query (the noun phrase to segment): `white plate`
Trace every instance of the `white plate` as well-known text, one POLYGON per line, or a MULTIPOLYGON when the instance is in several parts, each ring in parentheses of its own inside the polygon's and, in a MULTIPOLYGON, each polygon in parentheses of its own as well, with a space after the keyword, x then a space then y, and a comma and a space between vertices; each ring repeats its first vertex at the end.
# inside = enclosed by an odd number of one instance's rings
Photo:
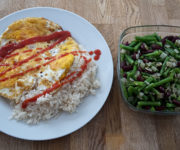
POLYGON ((77 112, 71 114, 67 113, 63 113, 59 116, 50 120, 45 121, 41 122, 37 125, 27 125, 25 123, 7 119, 11 116, 12 111, 8 103, 0 97, 0 131, 12 136, 23 139, 32 140, 43 140, 52 139, 64 136, 73 132, 77 130, 83 126, 91 120, 99 111, 102 107, 106 100, 110 91, 112 85, 113 73, 113 63, 112 58, 109 47, 103 37, 97 29, 85 19, 71 12, 64 10, 55 8, 41 7, 37 7, 35 8, 31 8, 18 11, 7 16, 1 19, 0 22, 1 27, 0 29, 0 33, 4 32, 8 25, 17 20, 22 18, 29 17, 43 17, 48 19, 60 25, 65 30, 70 31, 73 37, 88 50, 101 49, 102 53, 100 60, 97 62, 98 66, 98 72, 97 76, 100 80, 101 84, 101 88, 97 90, 97 94, 94 96, 90 96, 86 97, 77 109, 77 112))

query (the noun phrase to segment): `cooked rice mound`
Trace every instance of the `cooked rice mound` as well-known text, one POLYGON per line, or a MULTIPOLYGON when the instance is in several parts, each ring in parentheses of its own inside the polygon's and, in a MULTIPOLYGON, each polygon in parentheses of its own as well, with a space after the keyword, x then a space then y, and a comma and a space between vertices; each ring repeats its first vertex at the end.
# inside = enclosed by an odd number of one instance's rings
MULTIPOLYGON (((100 83, 99 82, 96 78, 97 66, 92 60, 88 65, 86 70, 81 77, 76 80, 71 84, 66 84, 60 88, 53 94, 47 94, 37 99, 37 102, 31 103, 30 103, 26 109, 21 109, 21 105, 24 100, 40 93, 42 91, 32 91, 23 97, 21 98, 22 102, 17 105, 15 105, 13 110, 12 117, 13 119, 26 121, 29 124, 36 124, 41 120, 46 120, 56 116, 58 114, 63 111, 70 112, 75 112, 77 107, 81 102, 83 98, 90 94, 95 94, 95 90, 100 87, 100 83)), ((78 68, 79 67, 83 64, 83 59, 79 59, 79 58, 80 57, 76 56, 74 63, 70 71, 71 72, 78 68)), ((89 57, 88 54, 83 54, 87 57, 89 57)))

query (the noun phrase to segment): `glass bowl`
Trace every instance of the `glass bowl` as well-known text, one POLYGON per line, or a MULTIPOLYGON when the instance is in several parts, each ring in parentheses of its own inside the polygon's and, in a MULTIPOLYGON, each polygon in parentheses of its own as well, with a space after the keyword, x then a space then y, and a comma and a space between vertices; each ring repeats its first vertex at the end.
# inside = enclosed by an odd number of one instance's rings
POLYGON ((123 84, 121 81, 122 76, 120 72, 120 53, 120 49, 119 45, 125 41, 131 41, 133 40, 135 36, 140 36, 154 33, 155 32, 162 36, 163 37, 169 35, 174 35, 179 36, 180 34, 180 27, 178 26, 160 25, 147 25, 143 26, 136 26, 130 27, 124 30, 120 36, 120 38, 118 46, 118 57, 117 68, 118 80, 120 87, 121 93, 123 100, 128 106, 131 109, 137 112, 139 112, 151 114, 168 115, 173 115, 180 114, 180 111, 153 111, 153 112, 149 110, 139 109, 134 106, 128 102, 128 101, 124 94, 123 88, 123 84))

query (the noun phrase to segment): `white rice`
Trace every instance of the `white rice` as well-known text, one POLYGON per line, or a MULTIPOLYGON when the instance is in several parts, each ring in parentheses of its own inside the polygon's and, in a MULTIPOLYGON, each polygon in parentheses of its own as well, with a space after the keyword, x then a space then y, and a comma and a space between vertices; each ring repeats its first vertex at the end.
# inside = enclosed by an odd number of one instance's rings
MULTIPOLYGON (((57 91, 53 93, 47 94, 37 99, 37 101, 29 104, 26 109, 22 109, 21 106, 22 103, 25 99, 30 98, 42 92, 42 91, 37 89, 24 94, 21 98, 21 102, 17 105, 13 104, 13 108, 12 119, 21 120, 22 120, 29 124, 36 124, 40 121, 42 120, 46 120, 56 116, 57 115, 61 112, 63 111, 70 112, 75 112, 77 107, 81 102, 84 97, 90 94, 95 94, 96 89, 100 87, 100 83, 99 82, 96 78, 97 66, 92 60, 88 65, 86 70, 81 77, 77 79, 71 84, 67 84, 63 86, 57 91)), ((70 71, 77 70, 77 66, 80 67, 83 63, 84 61, 76 56, 75 60, 72 67, 70 71)), ((85 55, 89 57, 88 53, 85 55)))

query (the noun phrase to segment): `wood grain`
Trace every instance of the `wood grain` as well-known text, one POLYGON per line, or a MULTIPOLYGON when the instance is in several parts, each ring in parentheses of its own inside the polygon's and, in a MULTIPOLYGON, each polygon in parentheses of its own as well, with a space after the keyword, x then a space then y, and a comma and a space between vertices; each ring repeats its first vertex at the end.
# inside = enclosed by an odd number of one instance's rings
POLYGON ((85 18, 96 26, 105 38, 111 50, 114 63, 114 79, 112 89, 104 106, 94 119, 85 126, 72 134, 55 140, 36 142, 38 141, 27 141, 14 138, 0 132, 0 150, 180 150, 180 116, 171 116, 167 117, 163 116, 154 116, 132 112, 123 102, 119 89, 116 72, 117 54, 118 42, 120 34, 124 29, 130 26, 149 24, 161 24, 180 25, 180 0, 98 0, 38 0, 34 1, 24 0, 0 0, 0 17, 5 16, 15 11, 26 8, 40 6, 56 7, 66 9, 76 13, 85 18))

